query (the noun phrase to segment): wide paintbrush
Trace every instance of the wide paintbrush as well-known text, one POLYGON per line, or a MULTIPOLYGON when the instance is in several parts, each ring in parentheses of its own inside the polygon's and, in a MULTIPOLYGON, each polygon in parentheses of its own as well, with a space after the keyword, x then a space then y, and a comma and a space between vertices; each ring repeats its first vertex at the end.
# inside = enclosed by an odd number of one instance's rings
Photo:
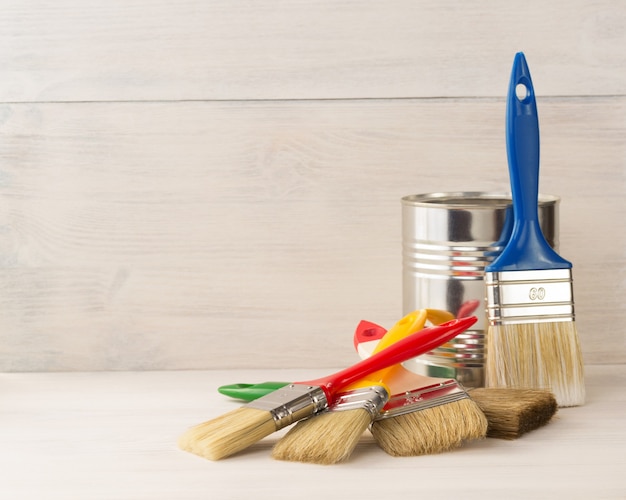
POLYGON ((584 403, 585 393, 582 356, 575 324, 572 269, 572 264, 556 253, 547 242, 541 230, 538 217, 539 153, 539 130, 534 88, 524 55, 520 51, 515 57, 509 85, 506 114, 506 143, 514 216, 512 233, 503 251, 485 270, 485 279, 488 314, 486 386, 493 387, 548 389, 554 393, 559 406, 576 406, 584 403))

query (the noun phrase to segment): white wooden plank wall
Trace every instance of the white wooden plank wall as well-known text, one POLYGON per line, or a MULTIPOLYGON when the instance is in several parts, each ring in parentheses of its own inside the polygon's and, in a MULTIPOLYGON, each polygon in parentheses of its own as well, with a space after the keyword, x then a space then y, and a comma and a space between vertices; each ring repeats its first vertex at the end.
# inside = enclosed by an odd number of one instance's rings
POLYGON ((538 97, 542 143, 541 192, 561 195, 561 254, 574 262, 578 327, 587 363, 625 363, 626 214, 626 3, 620 1, 484 2, 442 1, 236 1, 64 0, 57 2, 2 0, 0 4, 0 371, 304 367, 333 367, 354 362, 350 336, 361 318, 389 325, 401 315, 400 196, 413 193, 449 190, 508 190, 504 137, 504 101, 513 54, 522 49, 528 57, 538 97))

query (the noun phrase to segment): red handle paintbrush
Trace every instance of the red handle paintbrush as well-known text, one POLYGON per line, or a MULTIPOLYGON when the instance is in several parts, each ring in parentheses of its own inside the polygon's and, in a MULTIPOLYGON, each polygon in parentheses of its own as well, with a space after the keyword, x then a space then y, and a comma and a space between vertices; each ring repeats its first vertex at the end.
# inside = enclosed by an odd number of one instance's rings
MULTIPOLYGON (((431 350, 453 338, 476 322, 477 318, 473 317, 456 319, 434 327, 424 329, 410 335, 367 359, 326 377, 304 382, 293 383, 221 416, 191 428, 180 438, 179 445, 182 449, 212 460, 218 460, 243 450, 263 438, 297 421, 326 409, 336 393, 343 388, 372 373, 402 362, 431 350)), ((400 322, 408 320, 404 317, 400 322)))

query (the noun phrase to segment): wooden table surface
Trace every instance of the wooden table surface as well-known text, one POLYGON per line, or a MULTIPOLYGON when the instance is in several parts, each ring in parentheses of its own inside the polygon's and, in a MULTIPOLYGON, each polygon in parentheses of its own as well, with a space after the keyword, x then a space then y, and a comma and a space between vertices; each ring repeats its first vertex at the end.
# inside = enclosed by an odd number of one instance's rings
POLYGON ((215 463, 181 451, 176 446, 177 437, 189 426, 211 418, 240 405, 216 393, 217 386, 228 383, 308 379, 325 373, 300 370, 250 370, 129 372, 0 373, 0 498, 13 500, 76 499, 249 499, 386 498, 553 498, 572 499, 626 498, 626 410, 625 371, 623 365, 587 366, 588 401, 584 407, 561 409, 550 424, 515 441, 487 439, 441 455, 393 459, 378 448, 370 435, 366 434, 349 461, 340 465, 324 466, 274 461, 270 456, 271 447, 284 431, 270 437, 238 455, 215 463))

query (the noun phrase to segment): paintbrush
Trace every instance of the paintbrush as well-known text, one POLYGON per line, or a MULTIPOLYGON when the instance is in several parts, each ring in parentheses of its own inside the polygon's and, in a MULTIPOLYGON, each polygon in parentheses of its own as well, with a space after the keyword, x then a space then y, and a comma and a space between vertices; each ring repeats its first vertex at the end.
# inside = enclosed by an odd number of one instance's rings
MULTIPOLYGON (((373 422, 370 429, 373 436, 379 446, 387 453, 394 456, 412 456, 445 452, 457 448, 469 441, 485 438, 488 428, 488 421, 479 407, 469 396, 467 392, 456 380, 430 377, 415 374, 401 365, 394 368, 390 379, 386 379, 394 394, 373 422)), ((379 339, 385 337, 385 328, 370 322, 362 321, 355 330, 354 339, 355 348, 361 357, 365 358, 375 352, 379 339)))
POLYGON ((196 425, 184 433, 179 440, 179 445, 182 449, 212 460, 218 460, 243 450, 267 436, 295 422, 325 409, 341 389, 370 374, 406 360, 436 347, 447 341, 466 329, 475 322, 477 318, 463 318, 414 333, 367 359, 327 377, 304 382, 293 383, 212 420, 196 425))
POLYGON ((486 385, 490 387, 508 387, 548 389, 554 393, 559 406, 576 406, 584 403, 585 393, 582 356, 575 322, 573 292, 572 264, 556 253, 546 241, 540 227, 538 217, 539 150, 539 130, 534 88, 524 54, 520 52, 515 57, 508 91, 506 119, 506 143, 513 202, 513 229, 508 242, 502 252, 485 270, 485 279, 488 314, 486 385))
MULTIPOLYGON (((352 386, 348 387, 344 393, 339 396, 331 408, 315 417, 299 423, 284 436, 274 447, 272 456, 277 459, 325 464, 331 464, 347 459, 355 448, 362 434, 376 418, 381 407, 386 404, 390 394, 387 383, 394 378, 395 370, 406 371, 398 365, 377 372, 352 386), (381 385, 386 388, 386 393, 379 390, 381 385)), ((381 340, 374 350, 384 348, 396 341, 404 335, 403 326, 396 324, 381 340)), ((422 328, 427 318, 426 310, 417 311, 414 323, 422 328)), ((488 426, 480 410, 476 410, 484 423, 484 432, 488 426)))
POLYGON ((378 445, 391 456, 414 456, 446 452, 462 446, 466 442, 486 438, 488 423, 486 416, 461 385, 455 379, 443 379, 421 376, 400 368, 413 381, 412 386, 417 388, 399 393, 392 397, 371 425, 371 432, 378 445))

